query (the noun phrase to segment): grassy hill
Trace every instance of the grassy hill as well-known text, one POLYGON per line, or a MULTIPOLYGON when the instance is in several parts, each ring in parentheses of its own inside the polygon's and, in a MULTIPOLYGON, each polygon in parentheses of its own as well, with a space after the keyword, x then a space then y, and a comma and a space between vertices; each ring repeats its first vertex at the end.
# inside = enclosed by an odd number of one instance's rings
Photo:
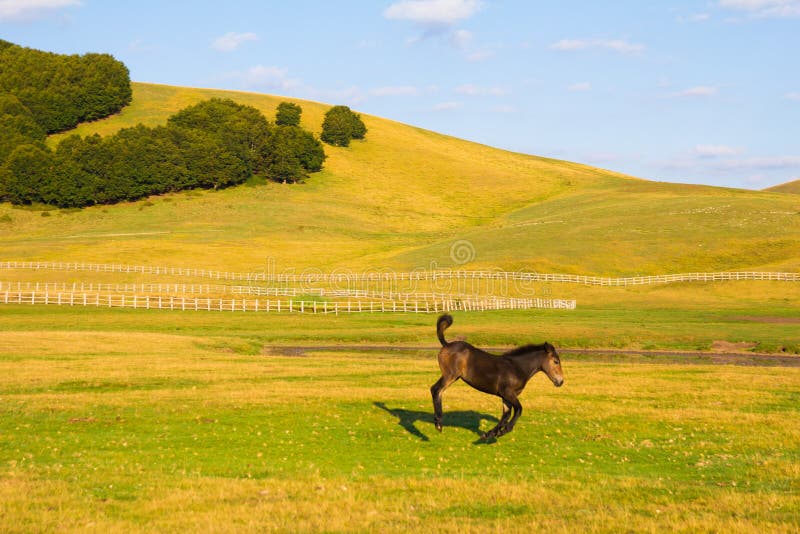
POLYGON ((766 189, 768 191, 786 193, 800 194, 800 180, 795 180, 786 183, 777 185, 766 189))
MULTIPOLYGON (((651 274, 682 271, 759 269, 792 270, 800 269, 800 203, 794 195, 650 182, 579 164, 508 152, 371 116, 363 116, 369 131, 366 141, 343 148, 326 147, 326 168, 302 185, 282 185, 253 180, 247 185, 220 191, 190 191, 132 203, 75 210, 40 211, 0 205, 0 244, 3 258, 197 266, 225 270, 258 270, 269 260, 279 268, 372 268, 487 267, 609 275, 651 274), (474 252, 470 263, 456 265, 450 253, 453 242, 468 240, 474 252)), ((106 135, 141 122, 148 125, 163 124, 170 114, 209 97, 226 97, 259 108, 271 119, 278 103, 287 99, 269 95, 135 83, 132 104, 116 116, 80 126, 74 133, 106 135)), ((303 106, 303 125, 318 134, 327 105, 297 100, 303 106)), ((68 133, 51 137, 53 145, 68 133)))

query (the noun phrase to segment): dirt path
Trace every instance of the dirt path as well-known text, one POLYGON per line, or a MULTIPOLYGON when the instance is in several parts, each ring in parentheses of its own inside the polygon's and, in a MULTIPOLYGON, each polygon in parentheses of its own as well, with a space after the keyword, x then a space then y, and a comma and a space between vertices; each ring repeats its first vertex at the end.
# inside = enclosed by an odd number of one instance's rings
MULTIPOLYGON (((560 354, 577 356, 592 360, 596 359, 614 363, 645 363, 704 364, 785 367, 800 367, 800 355, 790 355, 766 353, 738 352, 674 351, 640 350, 563 348, 558 350, 560 354)), ((306 353, 323 351, 330 352, 380 352, 384 353, 413 352, 430 353, 432 358, 439 351, 439 346, 359 345, 276 345, 264 347, 262 354, 267 355, 303 357, 306 353)), ((503 353, 508 347, 490 347, 485 350, 496 353, 503 353)))

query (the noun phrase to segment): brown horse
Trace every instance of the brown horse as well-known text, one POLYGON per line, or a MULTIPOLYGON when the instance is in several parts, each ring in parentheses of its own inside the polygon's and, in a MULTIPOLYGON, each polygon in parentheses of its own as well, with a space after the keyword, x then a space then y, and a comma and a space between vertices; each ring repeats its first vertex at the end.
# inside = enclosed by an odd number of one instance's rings
POLYGON ((444 314, 437 320, 437 334, 442 347, 438 355, 438 361, 442 374, 441 378, 431 387, 434 409, 434 422, 437 430, 442 431, 442 392, 459 378, 474 388, 486 393, 498 396, 503 400, 503 414, 497 425, 482 436, 483 440, 499 437, 513 430, 515 424, 523 410, 518 398, 530 378, 539 371, 544 371, 556 387, 560 387, 564 381, 559 356, 552 344, 528 345, 514 349, 499 356, 490 354, 462 341, 446 342, 443 332, 454 322, 450 315, 444 314))

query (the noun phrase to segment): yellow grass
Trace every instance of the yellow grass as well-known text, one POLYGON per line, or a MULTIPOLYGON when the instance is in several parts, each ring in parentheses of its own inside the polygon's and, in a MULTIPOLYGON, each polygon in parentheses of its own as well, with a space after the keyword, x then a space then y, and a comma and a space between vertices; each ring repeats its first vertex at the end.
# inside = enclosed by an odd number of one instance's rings
MULTIPOLYGON (((746 269, 795 270, 800 266, 800 207, 793 195, 654 183, 587 166, 499 150, 371 116, 363 116, 369 131, 365 140, 345 149, 326 146, 326 168, 303 185, 255 183, 218 192, 202 191, 168 195, 134 203, 93 207, 78 212, 21 210, 0 204, 0 243, 4 258, 179 265, 242 271, 262 269, 269 259, 280 269, 479 267, 606 275, 659 274, 668 272, 746 269), (466 265, 455 262, 450 248, 458 240, 468 240, 474 253, 466 265)), ((262 110, 270 118, 282 97, 268 95, 135 83, 133 103, 116 116, 78 127, 77 134, 109 134, 136 123, 163 124, 171 113, 209 97, 229 97, 262 110)), ((326 105, 302 101, 304 126, 318 133, 326 105)), ((51 138, 55 145, 66 133, 51 138)))

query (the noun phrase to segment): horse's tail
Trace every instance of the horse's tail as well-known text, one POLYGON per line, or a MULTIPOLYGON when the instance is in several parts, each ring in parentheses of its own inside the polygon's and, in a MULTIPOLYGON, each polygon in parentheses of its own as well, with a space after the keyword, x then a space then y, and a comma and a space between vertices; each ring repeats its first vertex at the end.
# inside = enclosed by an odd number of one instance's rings
POLYGON ((442 346, 446 346, 448 342, 446 340, 444 336, 444 332, 447 328, 451 326, 453 322, 452 316, 448 314, 442 314, 437 321, 437 335, 440 342, 442 346))

